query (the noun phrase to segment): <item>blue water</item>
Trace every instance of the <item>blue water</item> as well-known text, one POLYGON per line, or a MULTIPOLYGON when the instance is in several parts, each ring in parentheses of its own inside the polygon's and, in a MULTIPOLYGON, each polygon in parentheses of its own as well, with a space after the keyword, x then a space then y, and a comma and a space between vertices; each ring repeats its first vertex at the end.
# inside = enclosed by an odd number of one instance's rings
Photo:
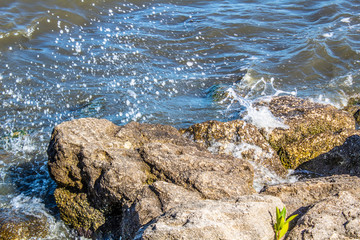
POLYGON ((279 94, 291 94, 333 104, 339 107, 345 106, 348 98, 360 91, 360 3, 356 1, 291 1, 287 0, 275 1, 162 1, 68 0, 2 0, 0 4, 0 169, 0 207, 24 213, 31 211, 46 215, 52 227, 47 239, 70 238, 71 234, 60 220, 51 195, 55 185, 49 178, 46 165, 46 150, 53 127, 60 122, 82 117, 106 118, 118 124, 125 124, 131 121, 168 124, 177 127, 185 127, 195 123, 213 119, 224 121, 239 118, 246 105, 259 98, 279 94), (230 89, 236 96, 226 95, 230 89))

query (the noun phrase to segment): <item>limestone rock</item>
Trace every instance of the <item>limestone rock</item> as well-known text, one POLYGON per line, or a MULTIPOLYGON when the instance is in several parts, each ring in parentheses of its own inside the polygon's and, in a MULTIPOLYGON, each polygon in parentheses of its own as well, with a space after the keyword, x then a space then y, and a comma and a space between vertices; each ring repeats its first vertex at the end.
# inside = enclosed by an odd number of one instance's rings
POLYGON ((355 133, 355 122, 353 117, 348 113, 333 106, 311 102, 311 101, 290 96, 273 97, 270 102, 260 102, 257 106, 267 106, 275 117, 281 119, 288 127, 287 129, 278 127, 271 131, 266 132, 266 129, 263 129, 272 147, 276 150, 280 157, 282 162, 285 167, 294 169, 301 164, 320 155, 329 151, 336 146, 343 144, 346 138, 355 133))
POLYGON ((212 154, 197 144, 182 136, 177 129, 169 126, 133 123, 120 127, 106 120, 88 118, 65 122, 55 127, 48 150, 49 161, 48 163, 50 175, 59 185, 56 191, 57 200, 62 216, 66 223, 73 226, 87 234, 101 231, 105 232, 110 231, 127 239, 132 237, 138 227, 163 213, 171 206, 177 205, 180 197, 174 192, 179 191, 190 196, 212 199, 220 199, 250 194, 254 192, 252 185, 253 169, 249 163, 243 160, 229 156, 212 154))
POLYGON ((134 233, 142 226, 148 223, 155 218, 161 215, 165 212, 172 208, 185 203, 189 203, 196 202, 202 199, 201 195, 197 192, 188 190, 183 187, 170 183, 162 181, 156 181, 151 185, 145 186, 132 206, 128 210, 123 212, 123 224, 121 236, 127 236, 132 237, 134 233))
MULTIPOLYGON (((212 152, 230 154, 236 157, 245 159, 251 161, 257 166, 261 166, 270 170, 283 177, 288 173, 282 165, 279 157, 255 126, 244 121, 238 120, 228 122, 210 121, 199 123, 188 127, 190 128, 179 130, 188 138, 207 148, 212 152)), ((255 171, 255 175, 261 176, 264 173, 255 171)))
POLYGON ((235 240, 274 240, 273 222, 275 221, 275 211, 276 207, 282 208, 284 206, 280 199, 272 196, 262 196, 257 194, 239 197, 237 200, 224 201, 204 200, 192 203, 190 202, 171 209, 159 217, 149 224, 140 229, 135 238, 136 239, 149 240, 186 239, 205 239, 210 240, 214 239, 235 240))
POLYGON ((287 239, 292 240, 298 240, 307 239, 311 240, 346 239, 360 239, 360 209, 359 194, 356 196, 348 192, 340 192, 334 196, 325 199, 312 205, 305 215, 299 219, 294 229, 290 233, 287 239))
POLYGON ((282 184, 270 186, 266 186, 260 193, 263 194, 272 195, 278 197, 283 201, 287 208, 289 214, 294 214, 296 213, 302 215, 306 212, 309 206, 330 197, 335 195, 342 191, 347 191, 352 193, 356 196, 360 196, 360 178, 356 176, 342 175, 333 175, 335 176, 317 178, 300 181, 293 183, 282 184))
POLYGON ((360 176, 360 131, 356 131, 356 135, 349 136, 346 140, 342 145, 334 147, 330 152, 324 153, 313 159, 300 165, 297 169, 303 170, 307 170, 319 174, 326 176, 330 175, 341 174, 347 174, 360 176))
POLYGON ((152 167, 151 171, 160 179, 166 180, 189 189, 197 190, 205 199, 219 199, 239 196, 254 191, 252 187, 252 182, 253 178, 251 164, 232 157, 221 155, 214 155, 206 151, 200 151, 195 147, 189 146, 185 147, 169 144, 150 143, 143 147, 141 154, 143 159, 148 165, 152 167))
POLYGON ((36 215, 32 215, 9 210, 2 209, 0 212, 0 239, 10 239, 14 240, 29 239, 35 239, 44 238, 47 236, 49 227, 46 216, 42 216, 38 214, 36 215))

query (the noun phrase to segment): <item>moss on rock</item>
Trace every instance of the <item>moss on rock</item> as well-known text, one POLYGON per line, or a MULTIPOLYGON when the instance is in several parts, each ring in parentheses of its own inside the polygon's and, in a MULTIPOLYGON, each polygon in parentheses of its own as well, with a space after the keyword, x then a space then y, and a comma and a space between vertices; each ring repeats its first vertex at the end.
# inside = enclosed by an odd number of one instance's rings
POLYGON ((103 213, 90 205, 86 193, 75 193, 68 190, 64 188, 57 188, 54 193, 57 205, 60 210, 62 220, 67 224, 77 229, 85 235, 89 236, 105 223, 105 217, 103 213))
POLYGON ((329 151, 336 146, 341 145, 347 137, 354 133, 355 129, 355 121, 349 113, 338 109, 333 106, 311 102, 311 101, 290 96, 274 97, 270 102, 261 102, 258 104, 268 106, 274 116, 283 120, 285 124, 289 126, 287 129, 281 128, 277 128, 264 134, 273 148, 278 152, 283 165, 287 168, 293 169, 302 163, 310 160, 324 153, 329 151))

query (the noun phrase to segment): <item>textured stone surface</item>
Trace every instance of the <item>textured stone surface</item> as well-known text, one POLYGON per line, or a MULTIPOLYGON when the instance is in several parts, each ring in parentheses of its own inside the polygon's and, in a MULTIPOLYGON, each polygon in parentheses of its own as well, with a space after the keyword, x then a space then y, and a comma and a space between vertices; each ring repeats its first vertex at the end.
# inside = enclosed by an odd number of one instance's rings
POLYGON ((204 239, 213 240, 217 239, 232 240, 236 239, 247 240, 274 240, 273 220, 275 222, 275 211, 276 207, 282 208, 284 206, 280 199, 272 196, 260 196, 262 195, 254 195, 244 196, 232 201, 223 201, 203 200, 192 203, 190 202, 171 209, 156 219, 148 225, 139 230, 135 239, 161 240, 176 239, 190 240, 195 239, 204 239))
POLYGON ((305 215, 299 219, 296 226, 290 233, 287 239, 292 240, 298 240, 307 239, 311 240, 346 239, 360 239, 360 209, 359 194, 356 196, 348 192, 340 192, 334 196, 330 197, 312 205, 305 215))
MULTIPOLYGON (((228 122, 210 121, 193 125, 186 129, 180 130, 184 135, 215 153, 223 153, 230 154, 236 157, 245 159, 251 161, 268 169, 283 177, 288 173, 282 165, 278 156, 255 126, 244 121, 238 120, 228 122)), ((262 173, 258 173, 259 176, 262 173)))
POLYGON ((272 114, 276 117, 282 119, 285 124, 290 128, 277 128, 268 132, 264 132, 273 148, 278 152, 282 162, 285 167, 294 169, 302 163, 314 158, 329 151, 336 146, 343 144, 346 138, 356 133, 355 128, 355 120, 348 112, 338 109, 333 106, 311 102, 311 101, 290 96, 273 97, 270 102, 260 102, 258 106, 268 106, 272 114))
POLYGON ((300 181, 294 183, 282 184, 272 186, 268 186, 264 188, 261 192, 261 194, 266 194, 276 196, 282 200, 286 206, 289 214, 297 213, 301 215, 305 213, 310 205, 335 195, 342 191, 347 191, 352 193, 356 195, 356 196, 360 196, 360 178, 356 176, 342 175, 333 175, 335 176, 317 178, 300 181))
POLYGON ((175 192, 180 191, 208 199, 220 199, 249 194, 255 192, 252 186, 253 172, 252 165, 241 159, 223 155, 214 155, 180 134, 178 130, 169 126, 133 123, 120 127, 108 121, 88 118, 65 122, 55 127, 48 150, 50 175, 59 184, 56 192, 57 200, 64 221, 87 234, 95 232, 99 229, 103 231, 111 231, 126 238, 130 238, 138 226, 142 225, 166 211, 168 206, 176 205, 179 198, 175 192), (172 185, 161 184, 157 182, 165 182, 172 185))
POLYGON ((354 117, 357 124, 360 124, 360 94, 355 94, 349 98, 347 106, 343 109, 348 112, 354 117))
POLYGON ((313 159, 300 165, 297 169, 306 170, 326 176, 330 175, 341 174, 347 174, 360 176, 360 131, 357 131, 356 135, 353 135, 347 138, 345 142, 342 145, 334 147, 331 151, 320 155, 313 159))

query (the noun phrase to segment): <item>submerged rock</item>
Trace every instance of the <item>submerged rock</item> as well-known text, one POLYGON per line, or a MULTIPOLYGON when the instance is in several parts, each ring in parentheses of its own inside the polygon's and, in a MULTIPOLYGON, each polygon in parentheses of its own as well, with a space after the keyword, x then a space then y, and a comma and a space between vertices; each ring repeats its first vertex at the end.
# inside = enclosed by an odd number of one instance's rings
POLYGON ((148 240, 153 239, 159 240, 176 239, 190 240, 193 239, 204 239, 213 240, 218 239, 231 240, 235 239, 240 240, 274 240, 273 222, 275 221, 275 211, 276 207, 282 208, 284 206, 280 199, 272 196, 250 195, 241 197, 235 200, 231 200, 225 201, 203 200, 195 202, 189 202, 171 209, 138 231, 136 239, 148 240))
POLYGON ((87 234, 98 231, 111 232, 118 236, 131 239, 137 228, 163 213, 169 208, 165 207, 177 205, 177 190, 190 195, 189 202, 195 198, 210 199, 218 199, 231 198, 253 193, 253 168, 247 161, 224 155, 214 155, 181 135, 177 129, 169 126, 133 123, 120 127, 108 121, 88 118, 65 122, 55 127, 48 150, 49 161, 48 165, 50 174, 57 183, 56 198, 63 220, 67 223, 87 234), (160 182, 171 184, 161 184, 160 182))
POLYGON ((342 145, 347 137, 356 134, 354 118, 348 113, 333 106, 311 102, 311 101, 290 96, 273 97, 269 102, 260 102, 257 106, 267 106, 275 117, 281 119, 289 128, 284 128, 278 127, 270 131, 263 129, 264 134, 268 139, 272 147, 276 150, 280 157, 282 162, 285 167, 294 169, 301 164, 329 151, 336 146, 342 145))
POLYGON ((14 240, 29 239, 35 239, 44 238, 47 236, 49 227, 46 216, 25 214, 26 213, 21 213, 14 211, 8 210, 2 209, 4 210, 0 210, 0 239, 10 239, 14 240))
MULTIPOLYGON (((278 156, 255 126, 244 121, 238 120, 228 122, 210 121, 193 125, 186 129, 181 129, 180 132, 190 139, 207 148, 214 153, 224 153, 232 155, 239 158, 245 159, 270 170, 283 177, 288 173, 282 165, 278 156)), ((256 172, 255 168, 255 174, 261 175, 261 172, 256 172)))

